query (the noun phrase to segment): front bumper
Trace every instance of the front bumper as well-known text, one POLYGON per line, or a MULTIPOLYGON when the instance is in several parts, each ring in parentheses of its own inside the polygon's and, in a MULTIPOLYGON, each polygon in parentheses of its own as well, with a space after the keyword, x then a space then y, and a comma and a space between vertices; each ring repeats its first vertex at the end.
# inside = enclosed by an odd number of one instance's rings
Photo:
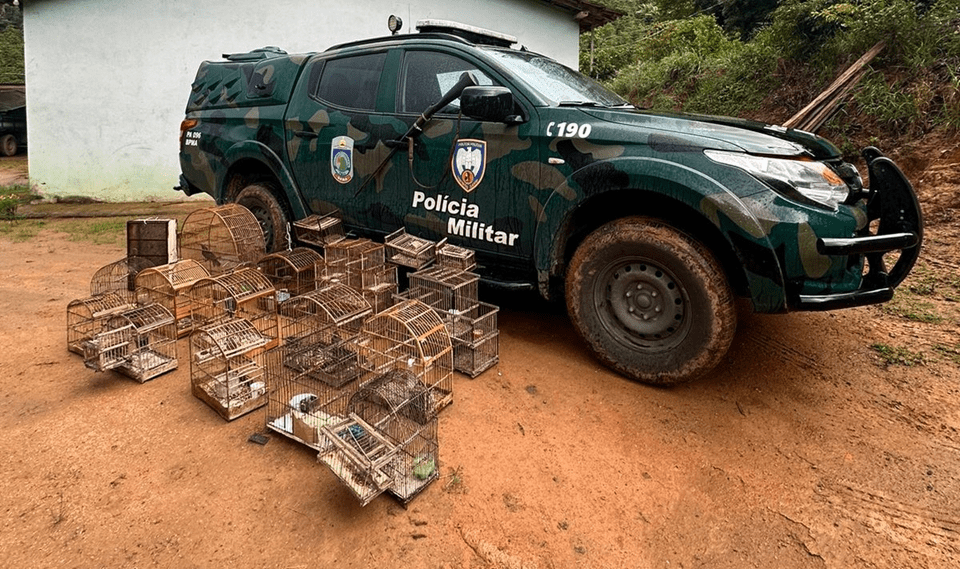
POLYGON ((869 269, 856 291, 836 294, 812 295, 799 295, 794 304, 798 310, 828 310, 873 304, 890 300, 896 287, 906 278, 920 254, 923 237, 922 215, 915 191, 902 172, 893 161, 883 156, 876 148, 870 147, 862 152, 867 162, 871 187, 867 195, 867 214, 870 222, 879 220, 875 234, 870 233, 872 224, 868 223, 857 236, 846 238, 823 238, 816 241, 819 254, 836 256, 865 255, 869 269), (884 254, 899 252, 899 256, 889 270, 884 264, 884 254))

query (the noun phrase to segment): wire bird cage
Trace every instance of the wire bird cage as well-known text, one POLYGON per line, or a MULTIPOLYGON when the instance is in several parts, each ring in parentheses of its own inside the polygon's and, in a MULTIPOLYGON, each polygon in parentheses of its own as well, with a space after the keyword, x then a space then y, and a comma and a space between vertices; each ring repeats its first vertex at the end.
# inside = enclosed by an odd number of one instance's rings
POLYGON ((338 211, 327 214, 314 214, 300 220, 293 222, 294 235, 298 241, 323 248, 330 244, 335 243, 345 238, 343 226, 338 211))
POLYGON ((258 261, 257 266, 278 291, 283 293, 282 298, 299 295, 316 289, 322 276, 325 265, 323 257, 317 252, 311 249, 303 247, 299 247, 291 250, 274 253, 265 256, 258 261))
POLYGON ((479 275, 458 269, 435 266, 418 271, 409 274, 409 286, 405 294, 407 298, 422 301, 440 312, 458 314, 468 312, 476 308, 479 302, 478 291, 479 275))
POLYGON ((266 404, 266 386, 263 369, 257 360, 267 343, 267 339, 248 321, 240 318, 234 318, 199 328, 190 337, 191 361, 191 383, 193 395, 213 408, 226 420, 232 420, 266 404))
POLYGON ((472 270, 476 267, 475 254, 473 250, 457 246, 447 243, 445 239, 437 244, 436 251, 436 262, 438 267, 463 270, 468 271, 472 270))
POLYGON ((395 264, 421 270, 436 259, 435 251, 437 243, 423 238, 407 234, 403 227, 385 237, 385 245, 389 261, 395 264))
POLYGON ((326 263, 325 281, 343 283, 360 292, 376 313, 392 305, 394 296, 398 289, 397 265, 386 265, 386 247, 382 244, 376 243, 368 239, 345 239, 325 247, 326 263))
POLYGON ((115 292, 129 302, 136 302, 136 276, 143 270, 156 265, 148 259, 143 257, 129 256, 104 266, 97 270, 91 279, 90 290, 91 295, 95 295, 110 292, 115 292))
POLYGON ((358 382, 331 381, 331 377, 356 379, 360 374, 356 350, 350 348, 349 342, 331 343, 330 337, 323 332, 317 332, 317 338, 305 338, 303 342, 296 344, 286 344, 264 352, 258 359, 264 371, 268 388, 266 411, 266 424, 269 429, 319 450, 319 429, 328 423, 341 421, 346 415, 346 405, 358 382))
POLYGON ((432 391, 435 413, 452 402, 452 379, 453 363, 452 346, 448 330, 436 312, 426 304, 413 300, 405 300, 366 320, 357 341, 360 357, 373 372, 381 373, 399 369, 410 371, 419 381, 432 391))
POLYGON ((371 308, 359 293, 344 285, 334 284, 287 300, 280 304, 279 313, 283 342, 288 348, 284 355, 284 365, 298 373, 309 373, 311 377, 338 388, 355 379, 361 374, 355 341, 364 319, 372 313, 371 308))
POLYGON ((117 292, 108 292, 81 299, 77 299, 70 302, 67 307, 67 347, 69 351, 84 356, 84 343, 93 338, 102 331, 108 319, 112 316, 134 308, 136 304, 129 301, 117 292))
POLYGON ((242 318, 252 323, 268 342, 274 345, 279 342, 276 291, 271 282, 256 268, 246 267, 224 274, 200 279, 191 286, 188 293, 192 309, 191 315, 195 326, 199 327, 234 318, 242 318))
POLYGON ((86 367, 101 372, 113 369, 143 383, 169 371, 176 369, 178 365, 176 346, 177 337, 176 322, 169 310, 157 303, 131 309, 110 317, 106 322, 102 331, 84 343, 84 358, 86 367))
POLYGON ((315 290, 287 300, 280 304, 278 311, 280 316, 282 337, 285 343, 297 343, 303 337, 325 328, 333 327, 335 332, 344 337, 353 337, 359 332, 366 317, 372 314, 372 309, 360 293, 343 284, 326 284, 315 290))
POLYGON ((406 503, 438 477, 438 420, 434 412, 433 391, 418 380, 410 370, 395 370, 387 372, 368 382, 350 397, 347 417, 327 422, 319 428, 319 460, 330 468, 364 505, 384 491, 389 491, 406 503))
POLYGON ((135 281, 136 294, 139 304, 144 305, 158 302, 173 314, 177 324, 178 337, 182 337, 190 333, 194 328, 192 316, 192 304, 188 293, 190 288, 200 279, 209 277, 209 271, 196 261, 188 258, 177 262, 144 269, 137 274, 135 281))
POLYGON ((179 237, 181 259, 192 259, 202 264, 212 274, 221 274, 243 265, 254 265, 265 253, 265 242, 262 230, 255 216, 245 207, 233 203, 197 210, 188 215, 184 221, 179 237))

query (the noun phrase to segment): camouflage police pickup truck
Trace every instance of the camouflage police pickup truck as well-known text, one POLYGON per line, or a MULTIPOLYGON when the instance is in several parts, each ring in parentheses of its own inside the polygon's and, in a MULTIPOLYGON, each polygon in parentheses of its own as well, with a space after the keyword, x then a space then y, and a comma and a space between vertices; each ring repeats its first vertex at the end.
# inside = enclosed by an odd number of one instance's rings
POLYGON ((546 298, 564 297, 572 322, 601 362, 630 377, 647 383, 668 384, 691 379, 713 368, 729 349, 736 327, 735 298, 746 297, 758 313, 834 309, 887 301, 911 269, 920 251, 923 223, 914 190, 897 166, 873 147, 864 151, 871 187, 830 142, 809 133, 735 119, 644 112, 575 72, 544 56, 514 47, 514 37, 447 22, 420 22, 419 32, 337 45, 321 53, 290 55, 274 47, 225 56, 225 61, 202 62, 193 84, 180 134, 181 190, 248 206, 260 220, 271 249, 286 247, 288 221, 337 210, 354 235, 378 238, 397 230, 474 249, 483 281, 505 287, 535 289, 546 298))

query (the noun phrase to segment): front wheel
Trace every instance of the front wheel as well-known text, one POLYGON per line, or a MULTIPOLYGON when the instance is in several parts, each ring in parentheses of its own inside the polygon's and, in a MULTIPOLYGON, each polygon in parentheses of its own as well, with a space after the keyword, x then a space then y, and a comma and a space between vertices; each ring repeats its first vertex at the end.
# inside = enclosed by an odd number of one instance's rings
POLYGON ((566 278, 566 301, 569 315, 575 327, 601 362, 628 377, 649 384, 667 385, 688 381, 704 374, 717 365, 729 349, 736 331, 736 310, 733 293, 719 264, 702 244, 676 229, 652 218, 630 217, 608 223, 587 236, 571 259, 566 278))
POLYGON ((285 213, 270 187, 262 183, 254 183, 245 187, 237 194, 235 202, 249 209, 256 218, 262 230, 263 230, 266 252, 270 253, 285 250, 288 244, 287 234, 287 218, 285 213))

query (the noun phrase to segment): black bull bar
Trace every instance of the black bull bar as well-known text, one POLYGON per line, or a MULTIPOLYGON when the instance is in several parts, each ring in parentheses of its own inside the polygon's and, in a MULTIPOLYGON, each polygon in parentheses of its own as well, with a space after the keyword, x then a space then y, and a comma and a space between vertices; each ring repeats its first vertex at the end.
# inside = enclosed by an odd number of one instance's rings
POLYGON ((893 161, 883 155, 875 147, 867 147, 862 153, 867 162, 871 187, 868 193, 867 211, 869 222, 880 220, 875 234, 870 234, 872 223, 868 223, 859 235, 848 238, 822 238, 817 241, 817 251, 824 255, 865 255, 869 269, 858 290, 846 293, 822 295, 799 295, 798 308, 802 310, 828 310, 883 302, 891 299, 895 288, 906 278, 919 256, 923 238, 923 224, 920 206, 913 187, 893 161), (899 256, 890 269, 886 268, 883 255, 899 250, 899 256))

